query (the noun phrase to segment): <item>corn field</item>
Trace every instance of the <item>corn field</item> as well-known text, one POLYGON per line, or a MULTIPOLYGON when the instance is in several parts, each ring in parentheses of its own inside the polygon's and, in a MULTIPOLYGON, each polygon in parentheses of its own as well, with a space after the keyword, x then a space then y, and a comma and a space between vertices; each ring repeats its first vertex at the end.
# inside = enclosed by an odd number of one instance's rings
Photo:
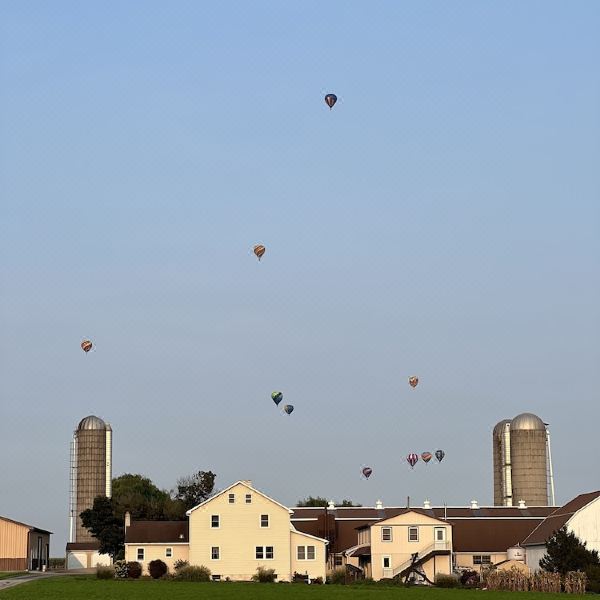
POLYGON ((490 590, 517 591, 561 592, 561 588, 565 593, 578 594, 585 594, 587 578, 585 573, 578 571, 570 571, 562 578, 560 574, 540 571, 530 574, 523 573, 519 568, 514 567, 507 571, 493 570, 486 575, 485 582, 486 587, 490 590))

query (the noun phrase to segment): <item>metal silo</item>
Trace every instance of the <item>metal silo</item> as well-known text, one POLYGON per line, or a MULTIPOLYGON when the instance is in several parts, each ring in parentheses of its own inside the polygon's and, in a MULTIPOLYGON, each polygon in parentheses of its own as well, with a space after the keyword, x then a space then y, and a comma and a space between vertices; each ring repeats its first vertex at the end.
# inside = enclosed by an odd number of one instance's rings
POLYGON ((93 505, 94 498, 98 496, 111 496, 112 465, 112 428, 101 419, 93 415, 82 419, 74 433, 71 445, 71 458, 70 525, 69 542, 86 542, 95 540, 81 524, 80 513, 93 505))
POLYGON ((523 500, 528 506, 538 506, 550 504, 549 493, 551 468, 548 454, 549 446, 546 426, 540 418, 530 413, 523 413, 514 418, 510 424, 510 450, 511 462, 512 496, 515 501, 523 500))
POLYGON ((493 464, 494 486, 494 505, 512 506, 512 500, 511 456, 510 449, 510 420, 506 419, 496 424, 493 431, 493 464))

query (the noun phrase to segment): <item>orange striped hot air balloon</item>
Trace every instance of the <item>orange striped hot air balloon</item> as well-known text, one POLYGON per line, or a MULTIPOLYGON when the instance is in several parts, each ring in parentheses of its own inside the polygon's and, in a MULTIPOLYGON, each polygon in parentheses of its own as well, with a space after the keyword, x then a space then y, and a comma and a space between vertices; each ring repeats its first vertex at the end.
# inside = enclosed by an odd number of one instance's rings
POLYGON ((429 452, 424 452, 422 453, 421 454, 421 460, 427 464, 432 458, 434 456, 429 452))
POLYGON ((255 245, 253 249, 254 254, 256 255, 259 261, 265 253, 266 249, 264 245, 255 245))
POLYGON ((418 377, 416 376, 410 376, 408 380, 410 385, 414 388, 416 387, 419 381, 418 377))
POLYGON ((92 349, 93 345, 91 341, 89 340, 85 340, 81 342, 81 347, 84 352, 87 353, 92 349))

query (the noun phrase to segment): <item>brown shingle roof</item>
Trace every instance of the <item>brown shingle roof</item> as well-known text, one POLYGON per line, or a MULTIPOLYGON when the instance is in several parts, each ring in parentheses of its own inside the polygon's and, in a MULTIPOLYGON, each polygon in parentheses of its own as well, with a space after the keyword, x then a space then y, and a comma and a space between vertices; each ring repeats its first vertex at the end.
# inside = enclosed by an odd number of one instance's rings
POLYGON ((133 521, 126 531, 125 543, 188 543, 188 521, 133 521))
POLYGON ((71 542, 67 543, 66 548, 67 552, 71 551, 84 550, 98 550, 100 547, 100 543, 96 541, 97 542, 77 542, 73 543, 71 542))
POLYGON ((452 525, 452 532, 453 548, 455 552, 504 552, 510 547, 522 542, 540 522, 540 519, 461 519, 455 520, 449 519, 452 525))
POLYGON ((578 496, 563 506, 556 509, 524 540, 523 545, 539 545, 543 544, 558 530, 565 525, 576 512, 600 496, 600 491, 595 491, 578 496))

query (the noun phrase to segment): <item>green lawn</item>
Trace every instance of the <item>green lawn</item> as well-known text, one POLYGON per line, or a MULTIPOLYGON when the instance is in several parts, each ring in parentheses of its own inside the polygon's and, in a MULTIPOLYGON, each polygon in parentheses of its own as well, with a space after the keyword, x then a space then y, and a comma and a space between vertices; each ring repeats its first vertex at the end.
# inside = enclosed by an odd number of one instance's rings
POLYGON ((16 572, 12 571, 10 572, 0 572, 0 580, 25 575, 28 573, 26 572, 16 572))
POLYGON ((555 594, 531 593, 487 592, 476 590, 451 590, 428 588, 385 587, 378 585, 357 585, 349 586, 327 585, 236 583, 201 583, 145 580, 129 581, 99 580, 93 577, 69 576, 52 578, 22 584, 0 593, 0 600, 194 600, 198 599, 215 600, 232 600, 236 599, 251 600, 289 599, 310 600, 367 600, 373 598, 377 600, 399 599, 406 600, 457 600, 461 598, 476 600, 482 597, 486 600, 553 600, 562 596, 555 594))

